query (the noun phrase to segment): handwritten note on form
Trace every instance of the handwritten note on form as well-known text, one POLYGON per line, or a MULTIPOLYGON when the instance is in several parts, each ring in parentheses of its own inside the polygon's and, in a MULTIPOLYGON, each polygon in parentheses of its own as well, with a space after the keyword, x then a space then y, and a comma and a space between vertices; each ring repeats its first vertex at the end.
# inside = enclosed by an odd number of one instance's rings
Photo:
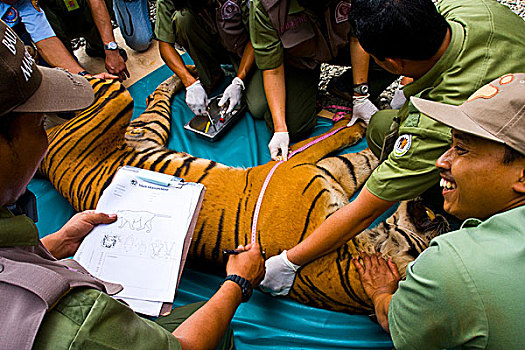
POLYGON ((125 288, 114 297, 125 300, 136 312, 158 316, 164 302, 172 303, 185 259, 204 192, 204 186, 196 183, 187 183, 167 175, 131 167, 123 167, 118 172, 99 200, 96 211, 107 213, 116 213, 118 217, 117 222, 107 225, 99 225, 85 238, 74 258, 93 275, 107 281, 121 284, 125 288))

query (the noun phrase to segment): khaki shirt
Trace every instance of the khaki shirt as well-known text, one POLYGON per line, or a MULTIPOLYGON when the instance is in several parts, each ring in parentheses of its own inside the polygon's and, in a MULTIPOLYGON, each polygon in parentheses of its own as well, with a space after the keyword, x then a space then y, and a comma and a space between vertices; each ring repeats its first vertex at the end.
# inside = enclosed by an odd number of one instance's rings
MULTIPOLYGON (((171 333, 155 323, 140 317, 125 305, 100 291, 88 288, 75 288, 63 297, 59 301, 44 317, 34 343, 33 349, 152 349, 181 349, 179 342, 171 333)), ((28 218, 17 220, 10 220, 14 216, 6 209, 0 208, 0 248, 8 248, 16 246, 29 247, 39 245, 39 237, 35 224, 28 218)), ((16 328, 15 323, 1 326, 16 328)), ((6 306, 0 305, 0 310, 6 306)))
MULTIPOLYGON (((525 22, 508 8, 491 0, 442 0, 437 3, 438 10, 446 19, 451 29, 451 42, 445 53, 429 72, 404 88, 404 92, 408 99, 412 96, 416 96, 443 103, 458 105, 462 103, 479 88, 500 76, 507 73, 525 72, 525 22)), ((450 129, 420 113, 408 100, 398 114, 400 121, 399 138, 394 150, 389 156, 372 174, 366 184, 366 188, 377 197, 390 201, 399 201, 416 197, 439 181, 439 173, 434 163, 449 147, 451 143, 450 129)))
POLYGON ((388 317, 390 332, 396 349, 489 349, 522 350, 525 343, 525 318, 522 313, 525 308, 525 281, 523 274, 525 267, 525 205, 503 213, 495 215, 483 222, 476 219, 470 219, 464 222, 461 229, 435 238, 427 249, 412 263, 408 266, 406 280, 401 282, 398 289, 391 299, 388 317))

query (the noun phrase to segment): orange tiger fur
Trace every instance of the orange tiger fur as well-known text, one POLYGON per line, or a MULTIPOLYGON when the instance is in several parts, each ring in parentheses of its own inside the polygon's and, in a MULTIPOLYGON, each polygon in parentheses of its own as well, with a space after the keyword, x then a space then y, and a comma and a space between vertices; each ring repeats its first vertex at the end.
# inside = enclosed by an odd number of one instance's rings
MULTIPOLYGON (((75 119, 49 130, 50 148, 39 169, 77 210, 92 209, 119 166, 129 165, 171 174, 191 182, 201 182, 207 189, 190 250, 190 259, 210 262, 218 266, 224 263, 221 250, 249 242, 254 209, 262 185, 274 162, 247 169, 231 167, 165 148, 170 130, 170 102, 173 95, 182 88, 180 79, 172 77, 158 87, 149 99, 147 110, 138 118, 130 123, 133 103, 129 94, 120 84, 106 81, 91 80, 97 98, 93 106, 79 113, 75 119)), ((377 164, 377 160, 369 150, 358 153, 332 157, 326 156, 361 139, 365 130, 362 124, 358 124, 318 143, 284 163, 276 170, 264 197, 257 230, 259 243, 269 257, 294 246, 307 236, 329 216, 347 203, 349 199, 364 182, 377 164)), ((367 231, 335 251, 305 266, 299 273, 290 294, 292 298, 304 303, 319 307, 355 313, 367 312, 371 305, 363 290, 351 260, 360 250, 370 251, 374 249, 385 250, 394 236, 385 228, 367 231)), ((406 243, 388 251, 403 268, 412 257, 409 253, 412 243, 406 243)), ((311 140, 307 140, 294 145, 295 150, 311 140)), ((344 125, 348 120, 341 120, 333 128, 344 125)))

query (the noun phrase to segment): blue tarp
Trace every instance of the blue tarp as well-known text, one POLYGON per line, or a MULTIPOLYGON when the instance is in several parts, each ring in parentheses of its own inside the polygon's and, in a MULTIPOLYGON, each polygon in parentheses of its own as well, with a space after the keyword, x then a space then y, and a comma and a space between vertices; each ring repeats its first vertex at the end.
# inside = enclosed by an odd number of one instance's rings
MULTIPOLYGON (((277 298, 255 291, 251 301, 240 306, 233 320, 232 324, 235 334, 235 344, 237 349, 392 349, 393 345, 387 333, 365 316, 340 313, 308 307, 285 298, 277 298)), ((195 156, 211 159, 228 165, 248 167, 266 163, 270 158, 267 146, 271 135, 263 121, 256 121, 247 114, 219 141, 211 143, 182 128, 193 115, 184 102, 184 91, 175 96, 172 106, 172 130, 168 148, 189 153, 195 156)), ((75 212, 64 198, 53 188, 47 180, 34 179, 28 188, 36 194, 39 217, 38 226, 41 237, 58 230, 75 212)), ((175 301, 176 306, 208 299, 219 287, 223 277, 204 273, 187 268, 183 273, 175 301)), ((129 90, 135 101, 134 118, 143 112, 146 106, 146 97, 164 80, 172 74, 167 66, 163 66, 131 86, 129 90)), ((318 122, 314 134, 319 134, 329 129, 331 122, 323 119, 318 122)), ((367 142, 363 141, 345 151, 356 152, 366 148, 367 142)))

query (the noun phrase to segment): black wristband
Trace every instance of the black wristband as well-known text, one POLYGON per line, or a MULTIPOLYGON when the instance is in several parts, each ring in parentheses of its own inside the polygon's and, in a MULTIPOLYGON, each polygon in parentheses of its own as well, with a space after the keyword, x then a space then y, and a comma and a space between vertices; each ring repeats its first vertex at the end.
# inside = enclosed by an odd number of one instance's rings
POLYGON ((78 75, 83 76, 90 75, 90 73, 88 71, 84 70, 85 71, 80 71, 82 72, 77 73, 78 75))
POLYGON ((231 274, 226 277, 224 281, 232 281, 236 283, 241 287, 242 297, 242 302, 247 302, 250 298, 253 292, 253 288, 250 282, 249 281, 242 277, 237 275, 231 274))

